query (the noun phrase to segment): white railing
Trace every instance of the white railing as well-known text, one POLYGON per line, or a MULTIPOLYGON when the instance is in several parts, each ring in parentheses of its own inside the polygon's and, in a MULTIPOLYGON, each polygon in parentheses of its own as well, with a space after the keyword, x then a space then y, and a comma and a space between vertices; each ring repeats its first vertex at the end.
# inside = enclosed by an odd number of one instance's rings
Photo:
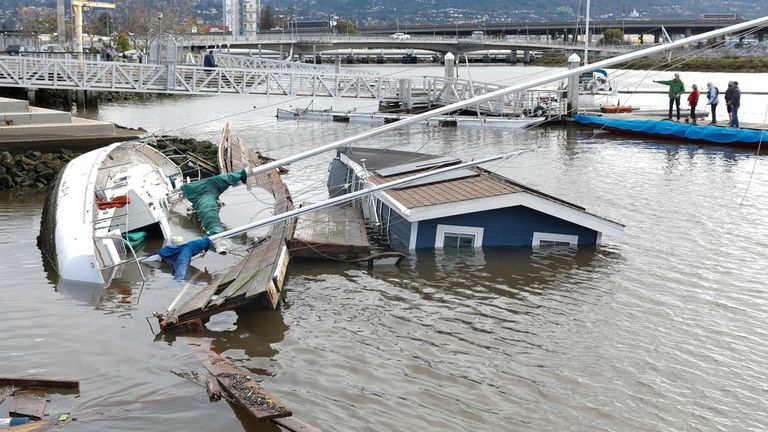
MULTIPOLYGON (((248 55, 239 55, 216 52, 214 57, 218 66, 228 68, 251 69, 278 70, 306 71, 315 72, 336 73, 336 66, 324 65, 283 60, 270 59, 248 55)), ((348 75, 357 75, 374 77, 380 75, 379 72, 368 70, 341 68, 339 72, 348 75)), ((202 54, 186 54, 184 57, 184 63, 203 65, 202 54)))
MULTIPOLYGON (((292 67, 275 66, 274 61, 254 63, 247 68, 220 67, 207 69, 197 65, 163 65, 116 62, 86 61, 24 57, 0 57, 0 86, 84 90, 187 94, 243 94, 367 98, 382 100, 398 100, 403 107, 445 105, 498 90, 504 86, 440 77, 424 77, 420 79, 404 79, 344 73, 334 73, 325 69, 292 67)), ((557 101, 557 92, 522 92, 504 96, 481 104, 478 108, 487 113, 499 115, 515 115, 524 114, 547 101, 557 101)))

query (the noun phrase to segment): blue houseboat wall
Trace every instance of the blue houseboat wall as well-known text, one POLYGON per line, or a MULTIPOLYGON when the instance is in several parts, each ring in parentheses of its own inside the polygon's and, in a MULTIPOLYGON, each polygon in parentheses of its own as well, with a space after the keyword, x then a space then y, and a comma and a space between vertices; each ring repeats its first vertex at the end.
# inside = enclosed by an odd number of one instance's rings
POLYGON ((463 231, 472 234, 472 228, 481 229, 481 243, 474 247, 515 246, 534 246, 534 234, 539 233, 545 239, 560 239, 559 243, 564 243, 566 238, 578 237, 576 241, 579 246, 597 244, 599 233, 593 230, 546 214, 523 206, 505 208, 419 221, 415 245, 416 249, 441 247, 442 243, 437 243, 439 226, 443 226, 442 234, 459 232, 463 231), (461 230, 465 227, 470 230, 461 230))

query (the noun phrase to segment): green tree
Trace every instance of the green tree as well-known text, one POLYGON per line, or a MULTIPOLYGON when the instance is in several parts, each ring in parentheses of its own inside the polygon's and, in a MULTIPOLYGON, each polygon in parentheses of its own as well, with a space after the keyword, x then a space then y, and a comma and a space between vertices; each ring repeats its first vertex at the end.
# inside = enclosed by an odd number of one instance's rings
POLYGON ((602 36, 600 43, 604 45, 620 45, 624 44, 624 35, 620 29, 610 28, 603 31, 602 36))
POLYGON ((122 52, 126 51, 130 49, 130 41, 127 34, 124 32, 120 32, 117 37, 115 43, 115 48, 118 52, 122 52))
POLYGON ((359 32, 351 21, 344 20, 339 18, 336 24, 337 33, 342 34, 356 34, 359 32))
POLYGON ((275 27, 276 22, 272 12, 272 8, 270 4, 265 4, 259 18, 259 28, 261 31, 265 30, 269 30, 275 27))

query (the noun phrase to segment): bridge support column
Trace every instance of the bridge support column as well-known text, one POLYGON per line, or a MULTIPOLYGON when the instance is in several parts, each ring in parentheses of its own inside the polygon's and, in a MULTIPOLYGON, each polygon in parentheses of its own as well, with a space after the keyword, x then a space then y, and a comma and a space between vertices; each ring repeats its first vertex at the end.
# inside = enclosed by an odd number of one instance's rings
POLYGON ((517 50, 513 50, 510 50, 509 62, 512 64, 516 64, 517 62, 517 50))
POLYGON ((654 44, 658 44, 660 42, 661 34, 659 32, 655 32, 654 35, 654 44))
POLYGON ((340 73, 341 65, 341 59, 340 55, 337 55, 336 54, 334 64, 335 62, 335 73, 338 74, 340 73))
POLYGON ((63 90, 63 102, 64 106, 67 110, 71 110, 72 106, 72 90, 63 90))
POLYGON ((258 46, 258 57, 261 58, 262 58, 262 46, 260 43, 258 46))
POLYGON ((687 37, 691 37, 692 35, 692 30, 691 28, 687 28, 685 31, 685 36, 687 37))
POLYGON ((532 60, 530 51, 524 51, 523 56, 523 63, 525 63, 526 64, 531 62, 531 60, 532 60))
POLYGON ((758 42, 762 43, 764 41, 765 35, 764 33, 759 33, 757 34, 758 42))
POLYGON ((83 90, 76 90, 75 92, 75 96, 76 106, 78 111, 81 111, 85 109, 85 91, 83 90))
POLYGON ((323 63, 322 56, 321 54, 317 54, 314 58, 315 58, 314 60, 315 64, 321 64, 323 63))
POLYGON ((313 45, 313 63, 318 63, 317 60, 318 56, 317 55, 317 50, 316 45, 313 45))
POLYGON ((300 62, 304 63, 306 59, 306 55, 304 53, 300 53, 298 56, 299 58, 299 62, 300 62))
POLYGON ((27 90, 27 94, 29 105, 34 106, 35 106, 36 102, 36 90, 33 88, 28 88, 27 90))
POLYGON ((86 91, 85 92, 85 103, 86 109, 94 109, 94 110, 98 108, 98 92, 93 90, 88 90, 86 91))

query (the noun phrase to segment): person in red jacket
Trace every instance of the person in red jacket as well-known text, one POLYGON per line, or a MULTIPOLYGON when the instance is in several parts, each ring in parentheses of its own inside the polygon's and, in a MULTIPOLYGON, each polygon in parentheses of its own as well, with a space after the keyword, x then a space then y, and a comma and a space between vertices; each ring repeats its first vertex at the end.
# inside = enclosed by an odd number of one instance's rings
POLYGON ((691 108, 690 115, 691 123, 696 124, 696 109, 698 102, 700 94, 696 84, 692 85, 692 90, 687 99, 689 104, 691 108))

